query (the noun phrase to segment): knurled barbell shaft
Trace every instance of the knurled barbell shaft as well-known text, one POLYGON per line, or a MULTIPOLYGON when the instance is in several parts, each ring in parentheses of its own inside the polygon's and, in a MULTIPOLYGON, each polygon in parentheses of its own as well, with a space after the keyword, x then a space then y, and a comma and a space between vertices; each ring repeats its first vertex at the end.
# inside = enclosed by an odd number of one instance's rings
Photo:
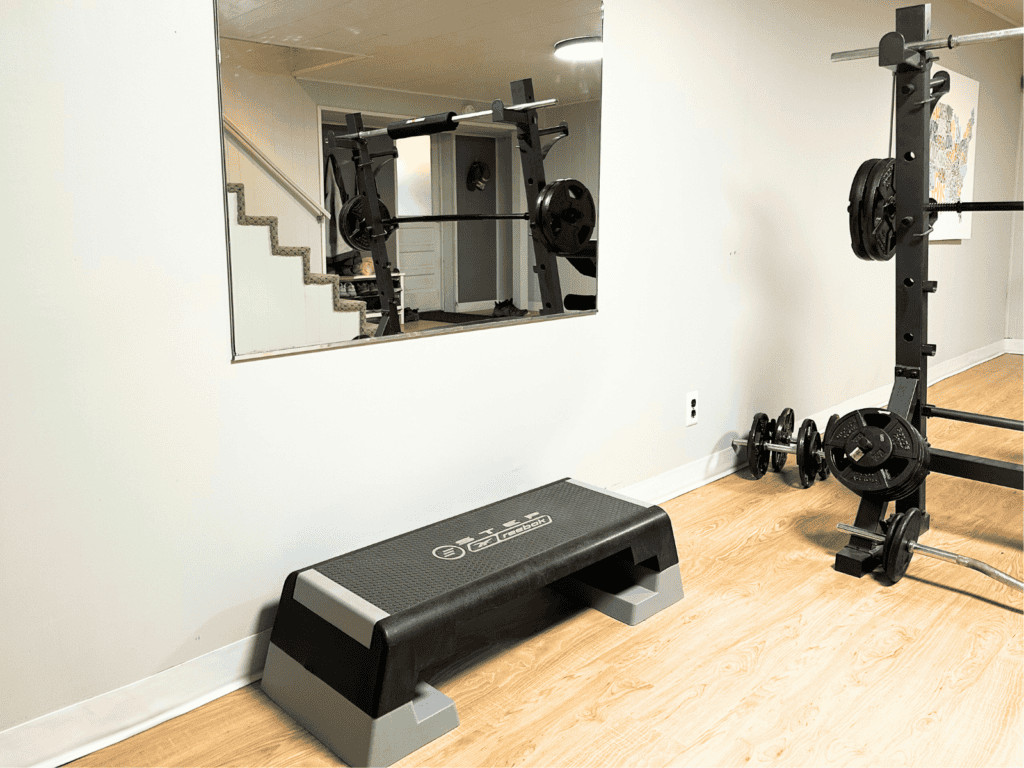
POLYGON ((1017 211, 1024 210, 1024 201, 1003 201, 981 202, 958 202, 951 203, 929 203, 924 206, 925 210, 931 212, 954 212, 958 213, 967 212, 1008 211, 1017 211))
MULTIPOLYGON (((950 49, 964 45, 1005 40, 1017 37, 1024 37, 1024 27, 1015 28, 957 36, 950 35, 945 38, 938 38, 924 41, 907 43, 906 48, 919 51, 943 48, 950 49)), ((831 62, 837 62, 873 58, 878 56, 880 50, 876 47, 859 49, 834 53, 831 56, 831 62)))
MULTIPOLYGON (((1024 582, 1017 579, 981 561, 962 555, 926 546, 916 542, 908 541, 907 543, 912 553, 918 552, 926 556, 975 570, 1019 591, 1024 592, 1024 582)), ((886 540, 885 536, 856 527, 840 523, 837 528, 851 534, 873 541, 884 544, 886 540)))

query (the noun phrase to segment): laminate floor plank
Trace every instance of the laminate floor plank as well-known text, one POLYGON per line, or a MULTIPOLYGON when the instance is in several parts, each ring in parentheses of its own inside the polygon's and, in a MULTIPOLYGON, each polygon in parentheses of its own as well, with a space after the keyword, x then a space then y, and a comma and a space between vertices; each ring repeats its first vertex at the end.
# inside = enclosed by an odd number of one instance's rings
MULTIPOLYGON (((552 594, 535 598, 532 630, 441 673, 434 683, 457 702, 461 726, 400 762, 399 766, 952 766, 956 768, 1024 765, 1024 601, 1020 593, 970 570, 917 556, 900 584, 887 586, 882 576, 850 577, 833 570, 834 554, 848 539, 835 524, 854 521, 858 499, 833 479, 799 490, 792 460, 782 472, 754 482, 745 470, 666 503, 676 536, 686 598, 632 629, 552 594)), ((72 764, 78 766, 328 766, 342 763, 252 685, 72 764)), ((1024 499, 1021 491, 932 474, 927 482, 932 527, 921 542, 974 557, 1021 578, 1024 571, 1024 499)), ((932 386, 928 402, 940 407, 1021 419, 1024 402, 1020 356, 1004 355, 932 386)), ((1023 433, 933 418, 928 435, 931 446, 1020 464, 1023 433)))

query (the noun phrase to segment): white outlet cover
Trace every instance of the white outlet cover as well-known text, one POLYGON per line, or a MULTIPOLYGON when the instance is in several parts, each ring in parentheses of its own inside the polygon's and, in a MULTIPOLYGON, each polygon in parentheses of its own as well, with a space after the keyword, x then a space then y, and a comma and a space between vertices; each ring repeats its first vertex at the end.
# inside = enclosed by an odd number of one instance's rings
POLYGON ((685 425, 689 426, 697 424, 699 420, 699 395, 697 390, 686 393, 685 407, 686 405, 685 418, 685 425))

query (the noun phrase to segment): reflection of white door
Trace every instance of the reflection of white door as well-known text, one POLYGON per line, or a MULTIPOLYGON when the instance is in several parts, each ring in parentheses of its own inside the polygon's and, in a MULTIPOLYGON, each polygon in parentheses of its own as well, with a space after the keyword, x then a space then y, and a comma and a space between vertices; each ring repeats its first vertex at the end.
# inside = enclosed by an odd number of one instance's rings
MULTIPOLYGON (((401 224, 397 233, 398 264, 404 275, 405 307, 423 310, 442 309, 441 292, 441 267, 438 224, 429 222, 401 224)), ((396 164, 396 216, 425 216, 434 213, 432 182, 431 137, 423 136, 399 140, 396 145, 399 154, 396 164)))
POLYGON ((401 270, 405 273, 405 306, 420 310, 437 310, 442 308, 441 291, 441 265, 439 227, 436 223, 411 223, 403 225, 397 230, 399 262, 401 270))

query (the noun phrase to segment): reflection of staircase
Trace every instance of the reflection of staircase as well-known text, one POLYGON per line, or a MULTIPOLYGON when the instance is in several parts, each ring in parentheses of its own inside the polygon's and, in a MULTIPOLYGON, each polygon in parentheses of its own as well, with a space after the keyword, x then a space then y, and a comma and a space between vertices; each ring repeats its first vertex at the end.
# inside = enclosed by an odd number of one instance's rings
POLYGON ((349 300, 343 297, 338 276, 313 273, 310 269, 310 249, 306 247, 282 247, 278 245, 278 218, 271 216, 246 216, 243 184, 229 183, 227 187, 229 202, 237 211, 237 217, 229 217, 234 340, 236 356, 266 352, 315 347, 351 340, 361 335, 372 335, 372 327, 367 327, 364 302, 349 300))

